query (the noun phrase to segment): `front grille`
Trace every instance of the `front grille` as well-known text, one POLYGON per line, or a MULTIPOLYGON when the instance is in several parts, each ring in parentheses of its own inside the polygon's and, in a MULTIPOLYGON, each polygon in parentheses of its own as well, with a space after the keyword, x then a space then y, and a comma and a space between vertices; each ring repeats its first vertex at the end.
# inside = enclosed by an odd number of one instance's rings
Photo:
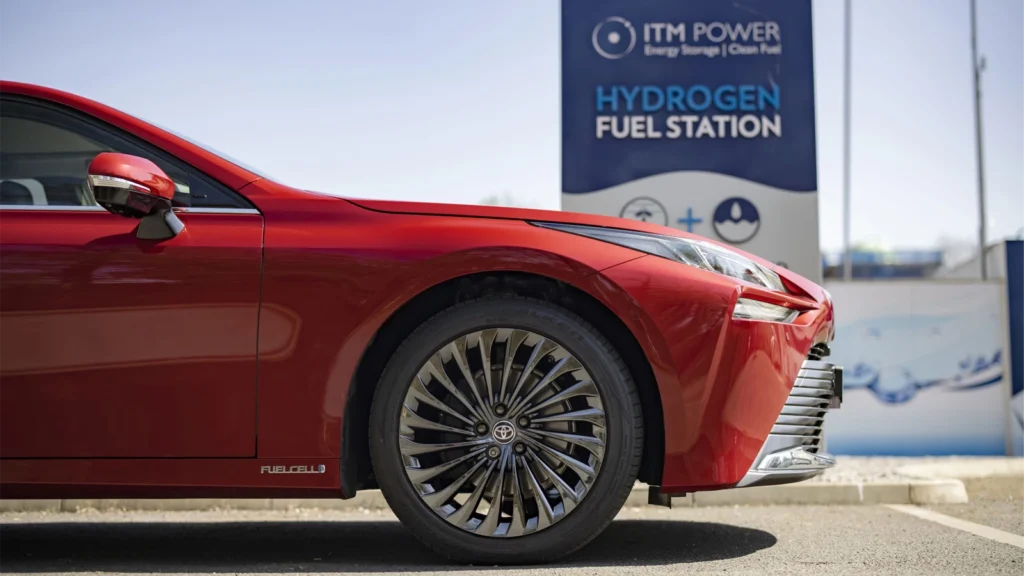
POLYGON ((776 422, 771 431, 771 435, 778 437, 777 443, 784 444, 788 447, 804 446, 808 452, 816 453, 821 442, 824 418, 833 395, 834 372, 832 364, 815 360, 809 360, 804 362, 791 392, 776 422))

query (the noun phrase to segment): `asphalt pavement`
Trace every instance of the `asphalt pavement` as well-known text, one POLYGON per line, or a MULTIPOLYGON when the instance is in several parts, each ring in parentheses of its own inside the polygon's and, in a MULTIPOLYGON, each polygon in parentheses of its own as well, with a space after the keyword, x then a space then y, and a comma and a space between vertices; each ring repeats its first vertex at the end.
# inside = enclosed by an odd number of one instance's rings
POLYGON ((1019 476, 1007 476, 978 479, 965 479, 964 482, 970 498, 969 504, 951 504, 926 506, 930 510, 999 529, 1013 534, 1024 535, 1024 480, 1019 476))
MULTIPOLYGON (((1024 549, 883 506, 855 506, 776 506, 681 508, 632 507, 624 509, 604 534, 583 550, 555 565, 523 567, 451 566, 422 546, 386 511, 351 512, 308 510, 272 511, 0 513, 0 571, 7 573, 156 573, 359 574, 371 572, 402 574, 482 573, 560 575, 762 574, 813 575, 827 574, 1016 575, 1024 574, 1024 549)), ((1024 536, 1024 479, 1018 478, 974 482, 971 505, 927 507, 932 511, 1024 536)))

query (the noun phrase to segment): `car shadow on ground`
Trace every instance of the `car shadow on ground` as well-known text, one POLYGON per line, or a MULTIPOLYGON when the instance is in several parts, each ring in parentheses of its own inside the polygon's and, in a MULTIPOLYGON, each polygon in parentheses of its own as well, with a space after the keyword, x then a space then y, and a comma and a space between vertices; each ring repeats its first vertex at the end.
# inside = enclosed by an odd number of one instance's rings
MULTIPOLYGON (((396 521, 360 521, 338 522, 311 521, 307 522, 130 523, 66 522, 0 525, 0 563, 4 572, 74 572, 103 571, 134 572, 385 572, 424 569, 473 569, 469 566, 451 566, 420 543, 396 521)), ((760 530, 723 524, 679 521, 618 520, 586 548, 565 559, 564 564, 578 566, 650 565, 700 562, 741 557, 775 545, 776 537, 760 530)))

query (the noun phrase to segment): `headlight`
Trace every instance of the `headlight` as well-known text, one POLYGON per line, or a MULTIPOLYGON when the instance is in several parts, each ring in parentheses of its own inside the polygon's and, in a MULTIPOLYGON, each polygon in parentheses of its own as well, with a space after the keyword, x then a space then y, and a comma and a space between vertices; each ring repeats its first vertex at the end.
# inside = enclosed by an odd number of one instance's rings
POLYGON ((739 298, 734 308, 733 314, 733 318, 786 323, 792 322, 799 315, 799 311, 776 305, 745 298, 739 298))
POLYGON ((786 292, 785 287, 777 274, 761 265, 737 253, 710 243, 670 236, 609 228, 579 225, 535 222, 535 225, 589 237, 680 262, 695 267, 745 281, 771 290, 786 292))

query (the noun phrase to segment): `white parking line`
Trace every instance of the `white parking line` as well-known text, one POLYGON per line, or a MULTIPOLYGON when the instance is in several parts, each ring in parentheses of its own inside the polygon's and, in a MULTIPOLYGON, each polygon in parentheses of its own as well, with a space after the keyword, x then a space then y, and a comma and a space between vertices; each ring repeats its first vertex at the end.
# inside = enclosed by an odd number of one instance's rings
POLYGON ((999 542, 1015 546, 1024 549, 1024 536, 1014 534, 942 514, 927 509, 912 505, 903 505, 891 504, 886 506, 891 509, 895 510, 956 529, 999 542))

